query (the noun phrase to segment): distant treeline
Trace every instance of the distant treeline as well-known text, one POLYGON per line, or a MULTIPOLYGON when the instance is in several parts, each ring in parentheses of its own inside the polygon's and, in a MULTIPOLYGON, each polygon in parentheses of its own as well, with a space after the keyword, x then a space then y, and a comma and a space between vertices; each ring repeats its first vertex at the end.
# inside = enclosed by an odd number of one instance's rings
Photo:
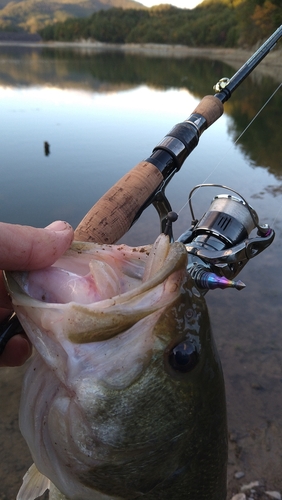
POLYGON ((195 47, 207 46, 240 47, 252 46, 266 38, 278 27, 282 24, 282 13, 281 0, 206 0, 195 9, 180 9, 166 5, 162 5, 143 10, 114 8, 107 10, 101 10, 86 18, 71 19, 45 27, 40 33, 44 40, 73 41, 87 39, 110 43, 141 43, 180 44, 195 47))

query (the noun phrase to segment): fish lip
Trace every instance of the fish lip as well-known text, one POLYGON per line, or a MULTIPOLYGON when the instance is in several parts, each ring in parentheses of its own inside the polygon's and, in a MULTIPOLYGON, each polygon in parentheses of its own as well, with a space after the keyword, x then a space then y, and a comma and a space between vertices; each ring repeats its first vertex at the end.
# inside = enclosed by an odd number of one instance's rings
MULTIPOLYGON (((159 271, 146 281, 137 286, 131 290, 100 301, 85 305, 80 303, 79 308, 88 308, 92 306, 100 308, 107 308, 112 305, 123 304, 148 291, 166 280, 172 274, 180 270, 181 268, 186 270, 187 262, 187 253, 184 245, 179 242, 175 242, 170 245, 168 254, 165 260, 165 265, 159 271)), ((25 302, 24 297, 29 301, 32 300, 34 307, 39 305, 43 308, 53 307, 57 305, 63 308, 67 307, 71 304, 77 304, 76 302, 60 303, 51 303, 39 300, 29 296, 16 281, 15 276, 20 273, 16 271, 3 271, 4 278, 6 287, 13 301, 25 302)), ((79 255, 81 253, 91 253, 95 247, 100 249, 113 247, 110 245, 102 245, 85 242, 74 241, 70 247, 63 256, 71 256, 75 253, 79 255)), ((152 245, 138 247, 132 247, 132 251, 145 253, 152 245)), ((19 274, 25 274, 24 271, 19 274)))
MULTIPOLYGON (((46 331, 58 328, 56 335, 62 336, 74 343, 86 343, 106 340, 124 331, 151 314, 160 312, 173 303, 181 293, 181 286, 187 274, 187 253, 185 247, 182 243, 176 242, 169 245, 168 252, 160 269, 147 280, 134 288, 116 296, 88 304, 81 304, 76 302, 58 303, 51 303, 32 298, 24 291, 15 279, 16 272, 6 272, 5 276, 7 287, 12 299, 15 310, 21 321, 29 322, 28 318, 37 317, 36 321, 46 331)), ((89 252, 95 248, 95 244, 80 242, 74 242, 65 255, 70 256, 74 253, 89 252)), ((102 250, 111 247, 106 245, 97 245, 96 248, 102 250)), ((138 247, 132 250, 138 252, 138 247)), ((142 253, 144 253, 144 247, 142 247, 142 253)))

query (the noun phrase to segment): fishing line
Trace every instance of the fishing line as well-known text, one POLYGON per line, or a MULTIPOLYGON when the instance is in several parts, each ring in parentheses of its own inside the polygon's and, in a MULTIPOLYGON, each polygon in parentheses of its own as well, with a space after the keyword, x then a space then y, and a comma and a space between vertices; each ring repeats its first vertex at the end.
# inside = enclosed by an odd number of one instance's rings
MULTIPOLYGON (((214 167, 209 174, 199 186, 199 190, 203 184, 204 185, 222 162, 223 162, 227 155, 233 147, 235 145, 236 145, 243 135, 253 123, 259 115, 268 104, 281 87, 282 86, 282 82, 281 82, 271 95, 256 114, 245 128, 237 138, 234 143, 231 144, 231 145, 223 156, 214 167)), ((187 200, 177 213, 179 215, 189 202, 189 200, 187 200)), ((282 208, 279 209, 278 214, 282 209, 282 208)), ((194 195, 193 193, 191 199, 192 199, 194 195)))
POLYGON ((273 220, 272 224, 274 227, 276 222, 278 218, 278 217, 280 214, 282 210, 282 207, 280 207, 276 214, 275 218, 273 220))

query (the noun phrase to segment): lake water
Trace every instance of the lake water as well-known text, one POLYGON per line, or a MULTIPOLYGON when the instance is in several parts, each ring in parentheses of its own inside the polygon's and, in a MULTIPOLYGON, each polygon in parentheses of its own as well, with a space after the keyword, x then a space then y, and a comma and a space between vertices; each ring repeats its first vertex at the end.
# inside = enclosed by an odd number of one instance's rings
MULTIPOLYGON (((93 204, 124 174, 140 161, 148 157, 152 150, 173 126, 189 116, 203 96, 213 93, 212 87, 222 76, 231 76, 236 71, 222 62, 200 59, 172 59, 97 52, 84 49, 0 46, 0 161, 1 177, 0 204, 2 221, 39 226, 44 226, 56 219, 65 219, 75 227, 93 204), (50 154, 45 156, 44 141, 50 143, 50 154)), ((246 266, 239 277, 248 285, 242 292, 231 290, 209 292, 207 296, 211 320, 225 375, 230 433, 229 496, 238 491, 242 482, 260 480, 266 489, 282 491, 281 469, 282 465, 282 339, 281 330, 282 308, 282 154, 281 123, 282 89, 277 92, 235 145, 237 139, 280 84, 270 77, 261 75, 258 68, 236 91, 225 107, 225 114, 203 134, 198 145, 168 187, 167 194, 173 208, 177 212, 185 205, 189 191, 198 183, 211 182, 227 185, 240 192, 256 210, 262 223, 268 222, 276 231, 275 243, 246 266), (245 477, 239 481, 232 477, 237 470, 245 472, 245 477)), ((17 416, 19 389, 23 369, 2 369, 0 376, 0 393, 5 404, 0 405, 0 453, 2 466, 0 472, 0 500, 9 500, 14 497, 25 471, 31 460, 17 429, 17 416)), ((121 240, 132 245, 152 242, 159 231, 158 217, 151 207, 121 240)), ((218 189, 202 190, 195 196, 194 207, 198 218, 207 210, 214 195, 223 191, 218 189)), ((175 237, 179 236, 191 223, 187 205, 181 212, 175 227, 175 237)))

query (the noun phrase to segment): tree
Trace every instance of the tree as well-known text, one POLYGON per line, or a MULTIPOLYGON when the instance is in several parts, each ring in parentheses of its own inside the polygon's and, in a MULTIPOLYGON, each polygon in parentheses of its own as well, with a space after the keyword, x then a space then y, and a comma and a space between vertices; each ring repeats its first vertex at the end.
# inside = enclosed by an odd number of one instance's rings
POLYGON ((275 12, 279 9, 271 1, 267 0, 263 5, 256 5, 252 18, 255 24, 258 28, 260 32, 262 38, 267 38, 272 31, 275 27, 275 12))

